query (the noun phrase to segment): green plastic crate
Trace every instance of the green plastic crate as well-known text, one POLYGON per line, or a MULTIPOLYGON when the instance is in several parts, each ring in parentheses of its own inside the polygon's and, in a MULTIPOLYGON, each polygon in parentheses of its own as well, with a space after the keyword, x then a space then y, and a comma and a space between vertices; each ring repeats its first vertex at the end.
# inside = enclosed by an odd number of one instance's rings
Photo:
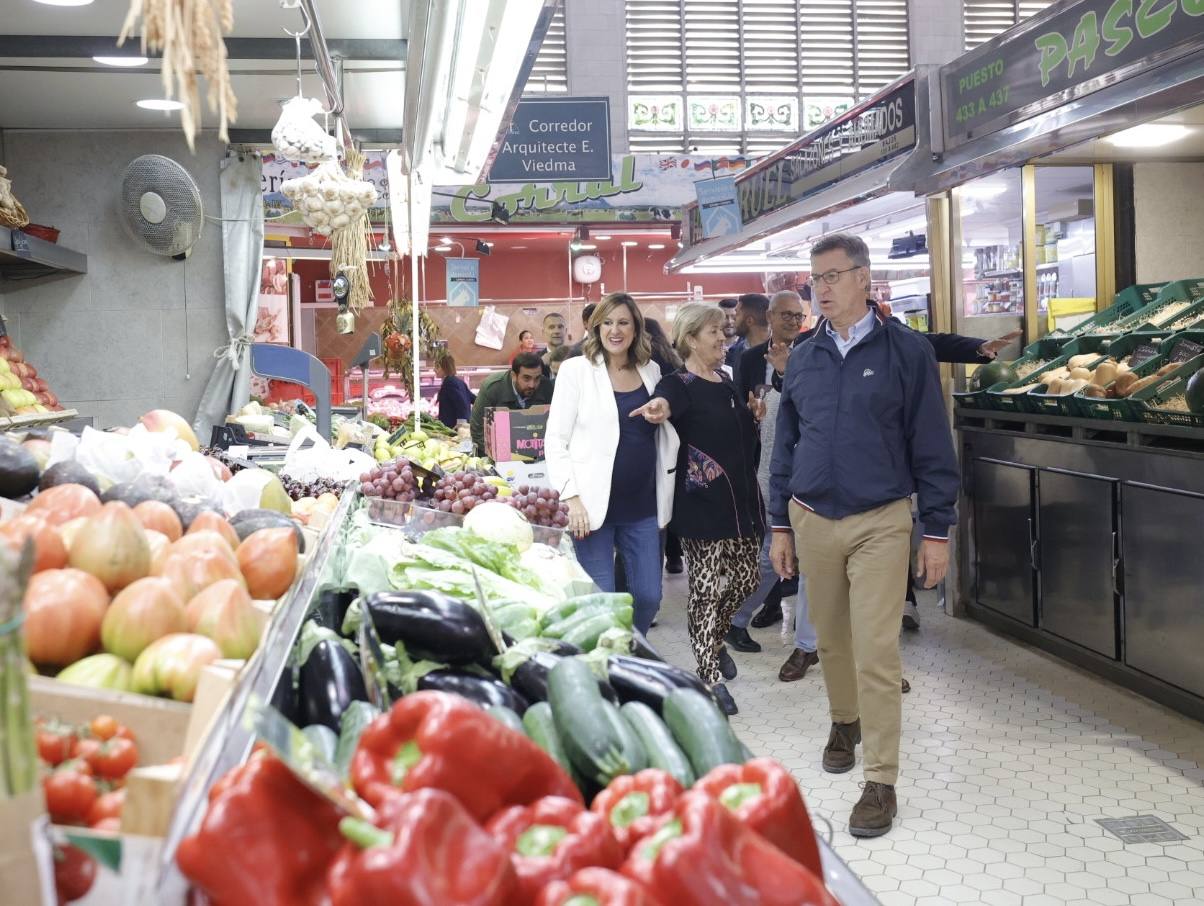
MULTIPOLYGON (((1066 344, 1066 338, 1059 339, 1043 338, 1026 349, 1023 355, 1008 363, 1014 368, 1021 367, 1026 364, 1044 359, 1048 363, 1063 355, 1063 349, 1066 344)), ((956 392, 952 394, 955 404, 962 407, 982 409, 995 409, 1001 407, 996 406, 990 392, 1010 386, 1005 382, 1001 382, 988 388, 976 391, 956 392)), ((1006 407, 1004 411, 1016 411, 1011 407, 1006 407)))
POLYGON ((1032 396, 1033 390, 1023 394, 1011 394, 1003 392, 1008 389, 1034 384, 1041 384, 1040 377, 1046 373, 1059 367, 1067 365, 1071 356, 1080 353, 1064 353, 1026 376, 1002 387, 996 385, 986 391, 992 408, 1010 412, 1028 412, 1041 415, 1048 411, 1032 396))
MULTIPOLYGON (((1074 395, 1078 398, 1080 414, 1084 417, 1120 421, 1141 421, 1140 408, 1132 407, 1130 398, 1099 398, 1086 396, 1081 389, 1074 395)), ((1132 353, 1138 346, 1149 343, 1163 344, 1172 335, 1165 331, 1155 334, 1129 334, 1110 341, 1105 339, 1102 348, 1108 356, 1120 362, 1132 353)), ((1162 366, 1166 360, 1166 355, 1160 352, 1130 370, 1140 378, 1146 377, 1162 366)))
MULTIPOLYGON (((1050 395, 1037 390, 1032 390, 1026 396, 1029 409, 1037 414, 1087 417, 1082 409, 1079 391, 1067 394, 1050 395)), ((1068 344, 1068 350, 1063 364, 1067 364, 1072 357, 1082 354, 1097 354, 1097 358, 1085 367, 1092 371, 1109 357, 1098 350, 1090 351, 1086 350, 1070 351, 1069 346, 1075 344, 1068 344)), ((1098 341, 1101 345, 1105 342, 1102 338, 1090 337, 1075 341, 1075 343, 1088 343, 1098 341)))
POLYGON ((1050 334, 1050 338, 1079 337, 1089 335, 1098 328, 1109 326, 1122 319, 1131 316, 1155 301, 1164 284, 1145 284, 1130 286, 1116 294, 1113 305, 1067 331, 1056 331, 1050 334))
POLYGON ((1190 307, 1164 322, 1163 329, 1175 333, 1187 330, 1204 330, 1204 298, 1190 307))
POLYGON ((1166 284, 1160 292, 1154 302, 1134 315, 1123 320, 1116 325, 1119 329, 1146 332, 1164 329, 1197 307, 1204 298, 1204 279, 1192 279, 1166 284), (1178 306, 1178 310, 1170 311, 1168 306, 1178 306))
POLYGON ((1142 391, 1135 395, 1135 400, 1143 406, 1142 418, 1147 423, 1204 429, 1204 414, 1160 408, 1166 401, 1184 392, 1189 379, 1204 366, 1204 354, 1184 364, 1175 372, 1168 376, 1168 380, 1156 386, 1142 391))

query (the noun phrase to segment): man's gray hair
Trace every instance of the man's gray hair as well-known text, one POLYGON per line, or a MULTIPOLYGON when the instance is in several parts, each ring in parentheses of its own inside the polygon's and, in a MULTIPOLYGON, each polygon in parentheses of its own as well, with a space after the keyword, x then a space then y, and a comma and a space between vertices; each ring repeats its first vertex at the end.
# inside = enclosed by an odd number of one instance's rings
POLYGON ((823 237, 811 249, 811 258, 830 251, 843 250, 855 267, 872 267, 868 248, 864 240, 851 234, 843 233, 837 233, 823 237))
POLYGON ((801 295, 797 292, 792 290, 782 290, 777 292, 771 297, 770 308, 774 309, 777 304, 780 300, 796 301, 802 304, 803 302, 801 295))

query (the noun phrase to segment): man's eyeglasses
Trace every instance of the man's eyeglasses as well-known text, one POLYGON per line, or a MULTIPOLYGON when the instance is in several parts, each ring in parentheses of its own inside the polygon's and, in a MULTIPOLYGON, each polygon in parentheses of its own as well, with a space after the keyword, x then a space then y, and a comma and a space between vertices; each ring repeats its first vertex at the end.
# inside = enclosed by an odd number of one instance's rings
POLYGON ((785 321, 801 323, 804 319, 804 314, 801 312, 787 312, 780 311, 772 313, 777 317, 785 321))
POLYGON ((862 266, 854 266, 844 269, 833 269, 818 275, 815 275, 816 279, 822 280, 827 285, 834 285, 840 281, 842 275, 858 269, 862 266))

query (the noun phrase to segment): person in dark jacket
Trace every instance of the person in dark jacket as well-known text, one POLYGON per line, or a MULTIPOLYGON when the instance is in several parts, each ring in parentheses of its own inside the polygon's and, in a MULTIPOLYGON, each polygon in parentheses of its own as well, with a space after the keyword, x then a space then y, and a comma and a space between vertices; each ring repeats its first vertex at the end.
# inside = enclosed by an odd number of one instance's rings
POLYGON ((436 356, 434 362, 435 375, 441 379, 440 389, 437 394, 438 414, 439 420, 448 427, 454 428, 458 421, 470 419, 472 406, 476 398, 464 381, 457 376, 455 358, 446 350, 441 350, 436 356))
POLYGON ((551 403, 553 391, 553 382, 543 377, 543 362, 537 353, 520 353, 513 359, 510 369, 489 376, 482 384, 471 411, 470 426, 475 455, 480 456, 486 455, 484 435, 484 426, 486 410, 494 408, 511 409, 524 409, 534 405, 547 405, 551 403))
POLYGON ((810 339, 794 348, 785 374, 771 466, 771 561, 782 578, 795 574, 795 554, 806 583, 833 724, 822 761, 825 771, 841 774, 854 768, 856 743, 864 741, 864 790, 849 819, 849 832, 855 836, 878 836, 889 831, 897 812, 895 786, 898 775, 902 672, 898 637, 903 602, 898 597, 898 577, 908 565, 912 530, 910 497, 917 492, 923 533, 918 570, 930 588, 943 578, 948 568, 948 533, 956 518, 959 473, 933 348, 922 336, 864 304, 871 281, 869 252, 862 239, 839 233, 816 242, 811 255, 820 320, 810 339))

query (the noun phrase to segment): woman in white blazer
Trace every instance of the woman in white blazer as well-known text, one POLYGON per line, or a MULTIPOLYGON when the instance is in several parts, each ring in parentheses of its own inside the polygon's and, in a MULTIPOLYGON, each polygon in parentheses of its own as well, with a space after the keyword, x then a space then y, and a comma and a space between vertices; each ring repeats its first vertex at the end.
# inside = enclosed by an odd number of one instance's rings
POLYGON ((678 440, 672 424, 653 425, 631 414, 649 402, 662 374, 650 357, 650 343, 643 317, 631 295, 611 292, 598 305, 591 318, 583 344, 583 356, 568 359, 559 367, 544 440, 548 477, 569 509, 569 524, 579 561, 602 590, 614 591, 616 551, 622 556, 627 584, 634 601, 634 625, 646 634, 660 606, 662 583, 660 532, 672 515, 678 440))

